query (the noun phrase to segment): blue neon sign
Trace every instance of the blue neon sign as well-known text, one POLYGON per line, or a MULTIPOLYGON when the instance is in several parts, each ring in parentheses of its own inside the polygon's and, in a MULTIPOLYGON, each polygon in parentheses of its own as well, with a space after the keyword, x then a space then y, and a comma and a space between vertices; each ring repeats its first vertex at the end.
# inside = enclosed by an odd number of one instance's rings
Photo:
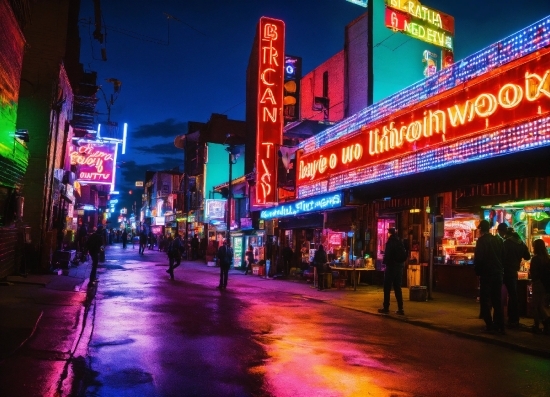
POLYGON ((260 218, 265 220, 291 216, 329 209, 338 208, 342 206, 342 192, 337 192, 335 193, 327 194, 310 198, 299 200, 292 203, 274 207, 261 211, 260 218))

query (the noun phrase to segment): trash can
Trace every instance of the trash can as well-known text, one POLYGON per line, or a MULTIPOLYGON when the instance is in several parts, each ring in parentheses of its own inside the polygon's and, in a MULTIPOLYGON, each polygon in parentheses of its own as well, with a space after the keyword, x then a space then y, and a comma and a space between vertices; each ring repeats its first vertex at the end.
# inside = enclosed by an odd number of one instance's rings
POLYGON ((409 290, 410 292, 409 299, 412 301, 427 301, 427 287, 425 286, 421 286, 417 285, 415 286, 411 286, 409 290))

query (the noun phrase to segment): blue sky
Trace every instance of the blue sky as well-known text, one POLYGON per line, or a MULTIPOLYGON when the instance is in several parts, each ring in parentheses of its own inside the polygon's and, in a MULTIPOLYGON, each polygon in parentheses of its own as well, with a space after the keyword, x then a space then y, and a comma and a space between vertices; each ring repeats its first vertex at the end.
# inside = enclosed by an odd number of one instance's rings
MULTIPOLYGON (((122 82, 122 89, 111 110, 111 120, 129 124, 127 154, 117 157, 122 166, 117 172, 117 188, 122 193, 131 189, 136 180, 143 180, 146 170, 170 169, 182 164, 182 153, 173 146, 173 137, 185 131, 187 121, 206 122, 212 113, 227 114, 230 118, 244 120, 245 108, 245 74, 257 22, 262 15, 284 20, 286 25, 286 53, 303 57, 303 74, 307 73, 343 48, 345 26, 366 11, 363 7, 341 0, 104 0, 101 4, 106 41, 102 45, 93 39, 93 0, 81 0, 81 60, 86 71, 97 71, 98 82, 109 95, 113 86, 106 79, 115 78, 122 82), (101 48, 106 51, 107 61, 102 61, 101 48)), ((460 59, 550 14, 550 1, 538 0, 513 1, 509 0, 462 0, 458 1, 426 0, 421 3, 455 17, 455 61, 460 59)), ((97 121, 107 121, 105 102, 100 96, 97 121)), ((125 192, 119 201, 129 201, 125 192)))

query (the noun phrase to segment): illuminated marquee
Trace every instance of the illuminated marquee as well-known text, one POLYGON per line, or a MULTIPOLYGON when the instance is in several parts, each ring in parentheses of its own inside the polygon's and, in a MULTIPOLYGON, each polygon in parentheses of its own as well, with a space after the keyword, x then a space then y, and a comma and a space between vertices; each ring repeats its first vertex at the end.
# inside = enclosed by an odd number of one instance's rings
POLYGON ((277 149, 282 143, 282 133, 284 121, 283 114, 283 92, 285 59, 284 54, 284 39, 285 29, 283 21, 262 17, 258 25, 258 52, 259 56, 258 69, 257 129, 256 164, 257 175, 256 192, 256 205, 264 205, 276 202, 277 170, 277 149))
POLYGON ((429 147, 446 146, 461 139, 474 137, 497 129, 544 116, 550 113, 550 52, 537 58, 533 57, 521 65, 509 66, 501 72, 464 88, 450 93, 438 101, 419 106, 413 110, 401 112, 382 121, 365 126, 348 138, 339 140, 325 147, 297 158, 298 170, 297 185, 308 183, 374 164, 379 163, 429 147))
POLYGON ((90 142, 82 146, 76 147, 73 146, 70 155, 70 160, 72 165, 78 165, 77 180, 81 182, 100 184, 112 184, 114 180, 114 166, 117 144, 115 143, 94 143, 90 142))
POLYGON ((205 202, 205 207, 206 211, 205 216, 207 221, 216 219, 219 220, 224 220, 225 216, 227 201, 226 199, 206 199, 205 202))
POLYGON ((269 220, 269 219, 285 217, 298 215, 315 211, 319 211, 342 207, 342 192, 334 193, 300 200, 286 205, 282 205, 261 211, 260 215, 260 219, 269 220))

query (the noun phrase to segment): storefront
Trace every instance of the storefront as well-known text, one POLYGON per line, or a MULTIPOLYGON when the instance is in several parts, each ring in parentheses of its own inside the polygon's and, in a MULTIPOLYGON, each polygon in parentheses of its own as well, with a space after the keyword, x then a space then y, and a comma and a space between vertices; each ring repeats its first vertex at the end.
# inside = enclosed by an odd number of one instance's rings
POLYGON ((410 249, 409 263, 424 265, 422 283, 431 282, 438 290, 472 296, 477 296, 477 280, 472 267, 477 225, 481 219, 492 220, 495 229, 499 222, 508 222, 528 242, 534 238, 548 238, 546 198, 550 196, 550 93, 550 49, 546 44, 550 38, 550 17, 535 24, 540 28, 529 27, 375 104, 351 117, 300 143, 297 155, 297 198, 301 200, 343 190, 358 197, 355 204, 364 206, 358 218, 365 226, 362 232, 367 254, 374 256, 378 268, 381 262, 389 227, 396 227, 410 249), (367 235, 374 236, 367 244, 367 235))

